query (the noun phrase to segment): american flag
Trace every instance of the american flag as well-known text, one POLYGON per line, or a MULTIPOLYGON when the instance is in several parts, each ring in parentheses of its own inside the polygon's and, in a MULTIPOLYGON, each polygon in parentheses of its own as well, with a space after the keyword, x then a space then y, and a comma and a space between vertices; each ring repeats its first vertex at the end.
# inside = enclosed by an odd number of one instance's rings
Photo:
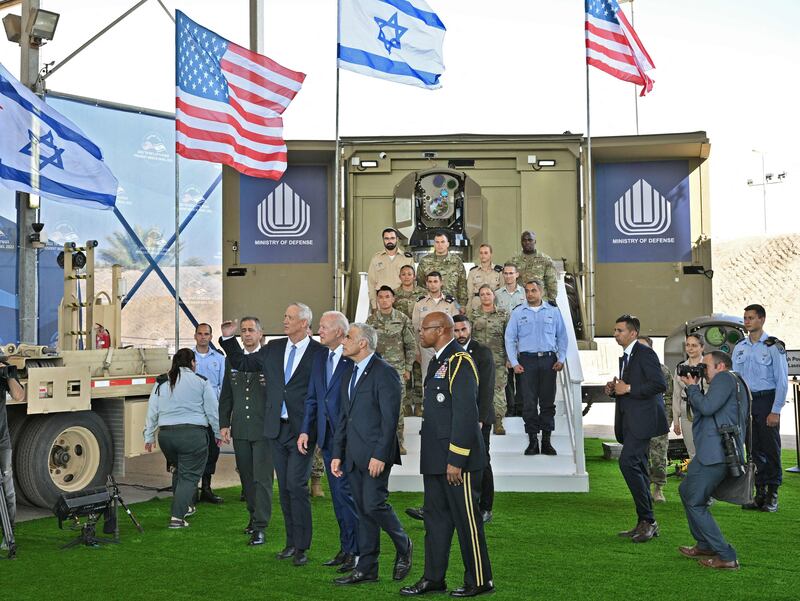
POLYGON ((653 62, 620 7, 616 0, 586 0, 585 30, 587 63, 600 69, 622 80, 631 82, 643 86, 640 95, 643 96, 653 88, 653 80, 645 73, 654 68, 653 62))
POLYGON ((287 150, 283 137, 282 114, 301 87, 306 75, 287 69, 270 59, 242 47, 197 24, 181 12, 176 11, 176 153, 186 158, 227 164, 245 175, 279 180, 287 166, 287 150))

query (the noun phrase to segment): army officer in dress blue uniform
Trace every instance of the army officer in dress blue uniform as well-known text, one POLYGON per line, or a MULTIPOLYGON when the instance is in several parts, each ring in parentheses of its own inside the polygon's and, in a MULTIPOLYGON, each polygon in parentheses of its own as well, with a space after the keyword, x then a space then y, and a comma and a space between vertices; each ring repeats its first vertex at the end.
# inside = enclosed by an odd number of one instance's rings
POLYGON ((454 324, 451 317, 441 312, 432 312, 425 317, 420 328, 421 344, 436 352, 429 365, 424 384, 424 419, 422 424, 420 469, 424 482, 425 564, 423 577, 415 584, 401 589, 401 595, 410 596, 446 590, 445 578, 454 528, 458 535, 464 567, 464 585, 450 592, 452 597, 470 597, 493 591, 492 574, 479 507, 482 474, 486 461, 478 414, 478 373, 472 358, 454 339, 454 324))

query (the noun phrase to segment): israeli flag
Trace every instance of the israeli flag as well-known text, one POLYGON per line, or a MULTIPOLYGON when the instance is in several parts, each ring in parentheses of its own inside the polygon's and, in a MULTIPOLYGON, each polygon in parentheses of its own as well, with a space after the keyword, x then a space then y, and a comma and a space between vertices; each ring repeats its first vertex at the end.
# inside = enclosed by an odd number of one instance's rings
POLYGON ((56 111, 18 81, 0 63, 0 168, 0 183, 13 190, 37 195, 54 200, 100 209, 112 209, 115 204, 118 186, 117 180, 104 162, 101 150, 71 121, 56 111))
POLYGON ((441 87, 439 79, 444 70, 442 46, 446 30, 445 26, 424 0, 340 0, 338 54, 338 64, 340 68, 396 82, 432 89, 441 87))

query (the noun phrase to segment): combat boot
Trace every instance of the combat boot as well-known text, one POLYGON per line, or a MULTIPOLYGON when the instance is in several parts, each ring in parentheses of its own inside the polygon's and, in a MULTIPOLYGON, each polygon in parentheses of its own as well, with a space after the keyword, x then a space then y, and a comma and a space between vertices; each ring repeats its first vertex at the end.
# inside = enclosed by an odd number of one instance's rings
POLYGON ((524 455, 539 455, 540 451, 537 433, 529 433, 529 443, 528 447, 524 450, 524 455))
POLYGON ((493 433, 496 435, 505 435, 506 431, 503 424, 503 420, 502 416, 498 415, 494 424, 493 429, 493 433))
POLYGON ((765 500, 766 492, 766 485, 756 485, 756 494, 752 502, 741 506, 743 510, 761 510, 765 500))
POLYGON ((653 501, 657 503, 664 503, 666 500, 663 491, 663 487, 658 484, 653 484, 653 501))
POLYGON ((541 450, 542 454, 550 456, 554 456, 558 454, 555 449, 551 443, 551 431, 543 431, 542 433, 541 450))
POLYGON ((324 497, 325 495, 321 485, 321 477, 319 476, 312 475, 311 478, 310 495, 313 497, 324 497))
POLYGON ((763 503, 760 509, 765 512, 777 512, 778 508, 778 486, 771 484, 766 487, 766 492, 763 503))
POLYGON ((211 476, 203 476, 200 492, 198 499, 199 501, 208 502, 214 504, 221 504, 224 500, 215 494, 211 488, 211 476))

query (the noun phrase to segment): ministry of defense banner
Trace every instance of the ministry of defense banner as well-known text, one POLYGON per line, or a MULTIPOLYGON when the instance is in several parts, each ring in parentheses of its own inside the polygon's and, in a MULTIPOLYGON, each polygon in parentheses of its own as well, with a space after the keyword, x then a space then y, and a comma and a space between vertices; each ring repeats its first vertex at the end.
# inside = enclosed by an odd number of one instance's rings
POLYGON ((598 263, 637 262, 684 262, 691 261, 689 161, 674 160, 626 163, 601 163, 595 165, 595 190, 597 257, 598 263))
POLYGON ((244 264, 293 263, 328 263, 328 204, 327 200, 328 182, 326 166, 290 165, 279 181, 255 178, 244 175, 240 175, 240 261, 244 264))

